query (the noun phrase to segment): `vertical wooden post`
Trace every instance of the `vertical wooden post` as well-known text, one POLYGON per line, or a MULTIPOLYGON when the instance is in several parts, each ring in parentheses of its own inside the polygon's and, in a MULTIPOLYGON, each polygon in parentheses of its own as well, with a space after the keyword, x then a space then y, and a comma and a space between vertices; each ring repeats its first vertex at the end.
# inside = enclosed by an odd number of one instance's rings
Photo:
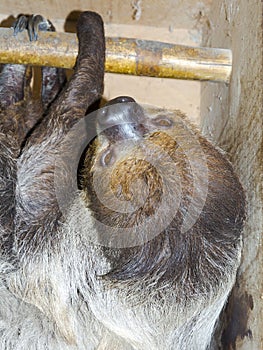
POLYGON ((211 7, 210 24, 204 44, 208 43, 213 47, 225 47, 231 49, 233 54, 233 65, 232 76, 229 88, 223 84, 204 83, 202 89, 201 112, 204 133, 210 136, 216 143, 227 151, 242 182, 247 192, 247 220, 244 233, 244 243, 242 260, 238 275, 237 282, 222 319, 223 325, 218 341, 221 349, 263 350, 263 248, 262 244, 263 228, 263 80, 262 51, 263 47, 262 34, 262 1, 254 0, 243 1, 239 0, 218 1, 214 0, 211 7))

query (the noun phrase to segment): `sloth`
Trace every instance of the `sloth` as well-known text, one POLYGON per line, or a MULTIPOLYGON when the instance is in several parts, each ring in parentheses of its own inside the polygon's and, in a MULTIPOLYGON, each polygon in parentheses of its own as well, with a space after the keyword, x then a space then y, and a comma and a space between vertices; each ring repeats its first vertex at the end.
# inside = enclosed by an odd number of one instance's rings
MULTIPOLYGON (((207 349, 212 347, 211 343, 217 322, 233 285, 240 260, 245 209, 245 196, 241 185, 225 155, 208 141, 189 122, 182 112, 141 105, 130 96, 120 96, 110 101, 103 107, 92 112, 91 108, 100 100, 103 90, 105 47, 102 17, 92 12, 83 12, 78 19, 77 28, 79 50, 73 74, 67 83, 63 69, 42 67, 42 88, 39 100, 33 100, 30 87, 31 68, 21 65, 4 65, 0 77, 0 151, 1 183, 0 202, 0 349, 59 350, 85 349, 166 350, 207 349)), ((52 24, 41 16, 20 16, 14 26, 15 34, 27 28, 31 40, 37 40, 38 30, 54 30, 52 24)))

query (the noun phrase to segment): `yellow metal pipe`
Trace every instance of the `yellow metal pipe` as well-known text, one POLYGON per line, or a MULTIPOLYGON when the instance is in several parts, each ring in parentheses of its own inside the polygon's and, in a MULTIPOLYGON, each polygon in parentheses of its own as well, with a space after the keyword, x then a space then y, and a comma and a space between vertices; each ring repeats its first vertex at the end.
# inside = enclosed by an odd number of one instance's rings
MULTIPOLYGON (((228 83, 230 78, 232 66, 232 58, 231 51, 226 49, 191 47, 152 41, 141 40, 128 38, 108 38, 106 40, 106 61, 105 68, 107 72, 116 73, 166 78, 219 81, 228 83)), ((39 33, 39 39, 35 42, 30 42, 26 32, 19 33, 16 37, 13 34, 13 30, 8 28, 0 28, 0 63, 6 63, 27 64, 41 66, 52 66, 73 69, 78 51, 78 41, 76 35, 71 33, 45 32, 39 33)))

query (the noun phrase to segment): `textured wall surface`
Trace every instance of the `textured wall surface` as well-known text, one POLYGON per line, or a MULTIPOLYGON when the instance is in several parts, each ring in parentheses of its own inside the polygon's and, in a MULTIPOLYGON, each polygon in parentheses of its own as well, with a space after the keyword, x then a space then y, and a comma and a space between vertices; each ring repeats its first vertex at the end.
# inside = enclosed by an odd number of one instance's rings
POLYGON ((1 2, 0 7, 0 13, 6 13, 15 15, 19 13, 31 13, 42 12, 47 16, 56 19, 64 19, 74 10, 78 10, 82 11, 87 10, 99 11, 106 23, 131 24, 135 25, 139 23, 142 25, 160 27, 165 27, 170 25, 176 28, 180 28, 185 27, 190 28, 197 25, 203 21, 203 17, 207 12, 207 7, 211 4, 212 0, 203 0, 199 1, 191 0, 104 0, 69 0, 71 1, 58 0, 54 1, 50 0, 41 0, 37 1, 27 0, 6 0, 1 2))
POLYGON ((263 118, 262 108, 263 102, 262 57, 262 1, 254 0, 226 0, 224 1, 213 1, 209 24, 204 44, 208 46, 231 48, 233 53, 233 70, 231 82, 229 87, 222 84, 204 84, 201 93, 201 109, 203 131, 220 146, 226 150, 247 192, 248 210, 247 221, 244 234, 244 245, 242 263, 239 271, 238 280, 224 316, 224 324, 222 338, 222 349, 263 350, 263 249, 262 245, 263 225, 263 118))

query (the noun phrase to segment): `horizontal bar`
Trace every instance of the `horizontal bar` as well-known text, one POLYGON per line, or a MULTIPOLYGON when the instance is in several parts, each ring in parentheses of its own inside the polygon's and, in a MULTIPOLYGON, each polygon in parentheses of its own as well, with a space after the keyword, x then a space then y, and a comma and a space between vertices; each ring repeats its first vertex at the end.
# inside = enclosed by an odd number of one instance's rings
MULTIPOLYGON (((185 79, 194 80, 229 82, 232 68, 232 57, 231 50, 224 49, 210 48, 191 47, 166 43, 128 38, 108 38, 106 40, 106 61, 105 68, 106 72, 165 78, 185 79)), ((40 32, 37 42, 30 42, 26 32, 19 33, 15 38, 12 28, 0 28, 0 63, 4 63, 27 64, 41 66, 50 66, 66 68, 73 68, 78 51, 78 41, 76 35, 71 33, 45 32, 40 32)))

